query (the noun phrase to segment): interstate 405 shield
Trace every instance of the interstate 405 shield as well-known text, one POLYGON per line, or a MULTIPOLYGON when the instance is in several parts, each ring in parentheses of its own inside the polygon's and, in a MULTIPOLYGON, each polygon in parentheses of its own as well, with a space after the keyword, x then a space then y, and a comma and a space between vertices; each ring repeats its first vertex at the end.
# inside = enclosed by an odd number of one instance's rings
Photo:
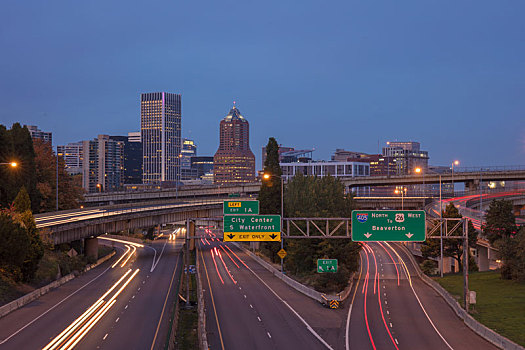
POLYGON ((425 241, 426 233, 425 211, 421 210, 354 210, 352 213, 352 241, 375 241, 420 242, 425 241))

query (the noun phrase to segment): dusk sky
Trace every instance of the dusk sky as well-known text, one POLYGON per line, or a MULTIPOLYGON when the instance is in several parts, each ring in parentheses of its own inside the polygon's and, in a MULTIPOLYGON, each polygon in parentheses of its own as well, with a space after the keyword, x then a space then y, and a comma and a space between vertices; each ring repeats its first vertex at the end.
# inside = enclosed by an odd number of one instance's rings
POLYGON ((272 135, 282 145, 300 148, 315 148, 314 159, 329 159, 336 148, 375 153, 389 140, 420 141, 423 150, 429 151, 431 165, 446 165, 456 158, 464 166, 525 165, 525 2, 521 0, 425 1, 308 1, 34 1, 4 0, 0 12, 0 123, 9 126, 15 122, 37 125, 40 129, 53 132, 54 145, 95 138, 97 134, 123 135, 140 129, 140 93, 162 91, 182 94, 182 136, 196 140, 199 155, 213 155, 218 148, 220 120, 227 114, 235 100, 240 111, 250 122, 251 148, 257 159, 255 168, 260 169, 261 148, 272 135))

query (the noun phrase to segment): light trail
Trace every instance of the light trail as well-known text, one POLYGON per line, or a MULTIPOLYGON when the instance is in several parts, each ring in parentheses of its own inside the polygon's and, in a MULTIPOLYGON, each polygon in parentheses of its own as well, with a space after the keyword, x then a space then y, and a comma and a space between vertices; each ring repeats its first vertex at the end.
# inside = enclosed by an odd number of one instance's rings
POLYGON ((397 284, 399 287, 400 283, 400 279, 399 272, 397 265, 389 251, 387 250, 381 242, 377 242, 387 253, 392 261, 396 270, 397 276, 397 284))
POLYGON ((398 256, 398 257, 404 267, 406 273, 409 279, 409 283, 413 293, 417 300, 423 312, 432 326, 433 328, 450 350, 454 350, 453 349, 436 327, 427 313, 419 298, 412 285, 412 282, 410 278, 409 270, 404 261, 394 248, 387 242, 384 243, 398 256))
MULTIPOLYGON (((369 254, 367 250, 365 250, 365 252, 367 260, 367 273, 365 277, 364 294, 364 316, 367 330, 370 341, 372 346, 374 350, 376 350, 376 348, 370 329, 368 320, 367 309, 367 296, 368 292, 369 276, 369 271, 370 267, 368 255, 369 254)), ((365 243, 365 247, 367 247, 366 245, 365 243)))
POLYGON ((127 249, 125 253, 110 267, 113 268, 119 264, 119 263, 126 255, 131 249, 131 247, 127 245, 124 246, 127 248, 127 249))
POLYGON ((223 245, 241 262, 246 268, 250 269, 249 268, 242 259, 239 258, 235 252, 227 245, 223 245))
POLYGON ((230 259, 237 267, 237 268, 241 268, 240 267, 230 255, 227 250, 222 246, 224 245, 220 245, 220 248, 224 250, 223 251, 227 254, 230 259))
POLYGON ((233 281, 234 284, 237 284, 237 281, 234 279, 226 265, 222 257, 222 255, 219 250, 218 253, 220 254, 218 255, 224 266, 224 267, 232 281, 233 281))
MULTIPOLYGON (((224 283, 224 282, 222 278, 222 276, 221 276, 216 263, 214 255, 214 251, 212 250, 210 250, 210 251, 213 261, 214 264, 218 275, 223 285, 224 283)), ((214 249, 216 249, 215 246, 214 249)))
MULTIPOLYGON (((399 350, 399 349, 393 338, 385 319, 384 314, 382 307, 381 298, 380 283, 378 274, 376 274, 378 293, 377 292, 378 298, 378 302, 383 323, 395 348, 399 350)), ((375 253, 371 247, 370 248, 374 260, 374 264, 376 272, 377 272, 378 268, 378 266, 376 258, 375 253)))
MULTIPOLYGON (((131 272, 129 269, 118 281, 114 283, 112 287, 101 296, 96 302, 74 321, 63 331, 58 335, 41 350, 57 349, 65 342, 69 342, 75 334, 78 336, 82 330, 84 326, 97 317, 98 313, 109 303, 116 298, 116 297, 137 273, 140 270, 136 270, 135 272, 114 296, 106 302, 104 299, 114 290, 118 287, 121 283, 131 272)), ((62 350, 65 347, 61 347, 62 350)))
POLYGON ((112 238, 103 236, 99 236, 96 238, 107 240, 121 243, 126 244, 128 244, 132 246, 140 247, 144 247, 144 245, 142 244, 137 243, 129 241, 112 238))
POLYGON ((133 256, 137 249, 134 245, 133 248, 132 246, 133 250, 124 261, 121 265, 121 267, 124 267, 131 257, 133 256))

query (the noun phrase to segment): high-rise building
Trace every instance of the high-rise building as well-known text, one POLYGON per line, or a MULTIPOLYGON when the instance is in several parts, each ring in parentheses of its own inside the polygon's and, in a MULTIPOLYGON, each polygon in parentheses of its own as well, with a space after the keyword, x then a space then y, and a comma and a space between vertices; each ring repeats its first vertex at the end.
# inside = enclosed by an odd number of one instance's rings
POLYGON ((181 95, 177 94, 162 92, 141 94, 141 136, 143 151, 143 184, 175 183, 180 181, 181 134, 181 95))
POLYGON ((142 145, 140 136, 140 132, 131 132, 126 136, 110 136, 110 139, 122 142, 124 145, 123 156, 124 154, 123 163, 123 184, 142 184, 142 145))
POLYGON ((39 139, 45 142, 48 142, 51 146, 52 142, 52 132, 45 132, 41 130, 36 126, 32 125, 25 125, 29 131, 32 139, 39 139))
POLYGON ((420 151, 420 142, 387 142, 387 146, 383 148, 382 153, 383 157, 386 157, 388 163, 393 162, 395 165, 395 173, 389 175, 407 175, 415 173, 415 168, 421 168, 424 173, 427 173, 429 156, 427 151, 420 151))
POLYGON ((197 155, 197 146, 194 142, 194 140, 184 138, 182 139, 181 158, 181 168, 184 169, 190 169, 191 167, 191 158, 197 155))
POLYGON ((123 180, 124 168, 123 164, 124 158, 124 142, 118 140, 112 139, 107 135, 100 135, 94 140, 83 141, 83 188, 90 193, 97 192, 107 192, 119 190, 123 184, 123 180))
POLYGON ((247 183, 255 181, 255 158, 249 146, 249 123, 241 114, 234 104, 228 115, 220 122, 220 143, 219 148, 214 156, 214 183, 218 184, 233 183, 247 183))
POLYGON ((197 177, 200 178, 206 174, 209 173, 213 173, 214 161, 214 157, 210 156, 196 156, 191 158, 191 168, 196 170, 197 172, 197 177))
POLYGON ((83 142, 79 141, 81 142, 70 143, 66 145, 61 145, 57 146, 58 157, 59 156, 63 158, 65 163, 65 168, 68 174, 73 175, 78 174, 82 174, 83 158, 83 142))

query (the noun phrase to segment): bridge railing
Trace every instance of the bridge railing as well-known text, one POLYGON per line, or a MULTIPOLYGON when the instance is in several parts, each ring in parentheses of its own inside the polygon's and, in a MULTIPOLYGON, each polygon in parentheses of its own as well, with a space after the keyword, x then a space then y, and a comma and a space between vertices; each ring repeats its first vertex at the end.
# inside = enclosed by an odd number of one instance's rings
MULTIPOLYGON (((454 167, 454 173, 465 173, 480 172, 503 171, 525 171, 525 165, 513 165, 509 166, 489 166, 467 167, 454 167)), ((452 172, 452 169, 450 169, 450 172, 452 172)))

